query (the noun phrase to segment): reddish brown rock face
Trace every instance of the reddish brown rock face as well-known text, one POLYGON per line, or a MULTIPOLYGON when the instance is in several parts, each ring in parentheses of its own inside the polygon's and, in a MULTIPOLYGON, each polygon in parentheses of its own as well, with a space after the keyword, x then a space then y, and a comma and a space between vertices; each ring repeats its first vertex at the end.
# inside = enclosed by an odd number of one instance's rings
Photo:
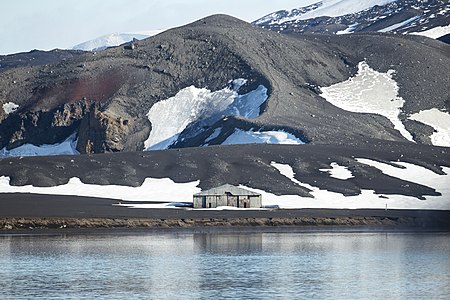
POLYGON ((74 79, 57 83, 51 88, 46 87, 36 93, 34 98, 38 99, 33 106, 31 110, 38 111, 49 111, 67 103, 69 104, 81 101, 100 102, 104 102, 111 98, 120 88, 126 79, 126 77, 116 70, 111 70, 109 71, 105 71, 93 78, 88 78, 74 79))

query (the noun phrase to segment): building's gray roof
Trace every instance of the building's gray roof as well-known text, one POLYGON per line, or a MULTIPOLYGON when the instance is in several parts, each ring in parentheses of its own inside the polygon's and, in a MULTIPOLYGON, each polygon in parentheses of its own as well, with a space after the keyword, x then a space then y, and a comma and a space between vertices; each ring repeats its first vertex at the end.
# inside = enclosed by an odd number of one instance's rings
POLYGON ((218 195, 223 195, 227 192, 231 193, 232 195, 249 196, 259 196, 262 194, 257 193, 244 189, 228 184, 226 184, 221 186, 204 191, 201 192, 194 195, 195 196, 206 196, 215 195, 220 196, 218 195))

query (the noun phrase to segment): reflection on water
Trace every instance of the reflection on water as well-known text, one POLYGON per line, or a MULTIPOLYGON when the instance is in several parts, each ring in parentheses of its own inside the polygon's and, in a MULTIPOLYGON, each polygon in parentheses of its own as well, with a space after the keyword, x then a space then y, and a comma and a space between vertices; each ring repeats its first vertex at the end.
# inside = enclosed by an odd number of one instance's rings
POLYGON ((332 299, 450 299, 450 234, 338 233, 275 233, 242 233, 238 234, 171 234, 149 235, 65 236, 0 236, 0 283, 1 299, 59 298, 72 299, 124 299, 221 299, 225 298, 252 299, 291 299, 295 298, 332 299))

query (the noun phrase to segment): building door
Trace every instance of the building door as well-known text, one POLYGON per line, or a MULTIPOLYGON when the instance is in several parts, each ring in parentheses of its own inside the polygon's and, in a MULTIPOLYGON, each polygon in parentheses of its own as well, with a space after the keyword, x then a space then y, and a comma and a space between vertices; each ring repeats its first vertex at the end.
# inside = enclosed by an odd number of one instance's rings
POLYGON ((202 208, 206 208, 206 196, 202 196, 202 208))

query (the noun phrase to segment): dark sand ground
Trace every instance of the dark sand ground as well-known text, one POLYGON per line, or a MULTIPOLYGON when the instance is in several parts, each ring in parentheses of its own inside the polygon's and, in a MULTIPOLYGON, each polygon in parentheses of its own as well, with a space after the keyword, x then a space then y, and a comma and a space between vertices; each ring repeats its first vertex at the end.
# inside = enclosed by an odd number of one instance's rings
POLYGON ((39 195, 33 194, 1 194, 0 199, 0 233, 15 233, 25 231, 52 229, 58 231, 92 229, 133 229, 166 230, 192 229, 204 231, 226 229, 268 231, 278 231, 285 228, 300 230, 312 229, 397 230, 450 230, 450 211, 412 210, 385 210, 363 209, 354 210, 342 209, 279 209, 257 210, 232 210, 228 211, 181 209, 133 209, 117 206, 117 200, 69 196, 39 195))

